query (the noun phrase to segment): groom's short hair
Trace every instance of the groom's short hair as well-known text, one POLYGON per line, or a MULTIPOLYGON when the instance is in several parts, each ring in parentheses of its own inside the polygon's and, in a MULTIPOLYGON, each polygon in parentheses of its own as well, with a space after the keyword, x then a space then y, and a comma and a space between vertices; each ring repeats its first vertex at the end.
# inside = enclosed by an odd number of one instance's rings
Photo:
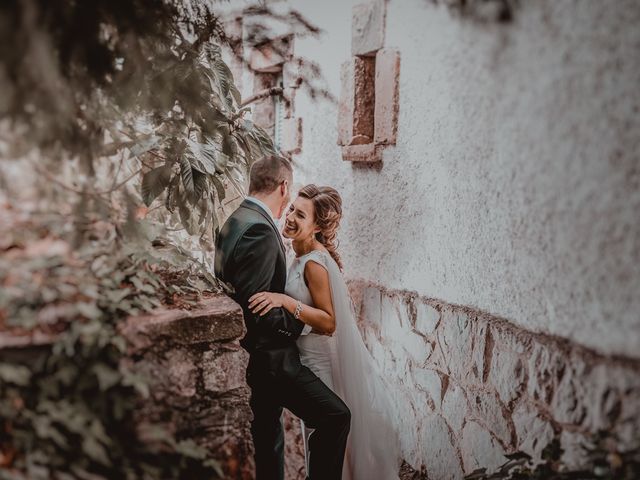
POLYGON ((249 181, 249 194, 262 193, 272 193, 283 181, 292 179, 292 167, 289 161, 282 157, 271 155, 262 158, 253 163, 250 170, 249 181))

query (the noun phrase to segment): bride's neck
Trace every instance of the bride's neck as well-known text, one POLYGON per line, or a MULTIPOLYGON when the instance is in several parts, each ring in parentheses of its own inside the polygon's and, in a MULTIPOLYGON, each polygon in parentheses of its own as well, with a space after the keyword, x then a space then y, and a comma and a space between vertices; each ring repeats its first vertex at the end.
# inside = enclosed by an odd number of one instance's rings
POLYGON ((318 242, 314 239, 310 240, 292 240, 292 247, 294 251, 298 257, 306 254, 314 250, 318 249, 318 242))

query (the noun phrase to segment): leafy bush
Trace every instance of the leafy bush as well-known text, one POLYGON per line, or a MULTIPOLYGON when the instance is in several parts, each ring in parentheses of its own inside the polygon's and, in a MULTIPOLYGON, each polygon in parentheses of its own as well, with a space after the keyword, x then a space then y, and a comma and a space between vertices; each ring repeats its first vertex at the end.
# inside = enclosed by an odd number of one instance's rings
POLYGON ((159 429, 141 434, 135 430, 134 415, 139 398, 148 396, 147 380, 130 371, 121 360, 127 349, 126 341, 117 332, 118 321, 158 306, 165 295, 195 293, 207 280, 207 271, 184 276, 186 255, 175 248, 158 252, 153 250, 135 251, 136 241, 129 241, 125 249, 118 241, 113 243, 115 228, 98 223, 93 228, 94 242, 75 251, 56 230, 60 219, 53 219, 49 225, 31 215, 27 220, 12 222, 12 233, 2 247, 5 253, 0 259, 0 329, 18 340, 27 332, 33 343, 44 342, 45 346, 27 351, 6 349, 0 355, 0 468, 0 478, 77 478, 219 478, 219 469, 206 452, 188 439, 176 439, 168 432, 159 429), (173 275, 173 284, 166 284, 161 277, 172 270, 181 273, 184 282, 174 283, 180 275, 173 275))
MULTIPOLYGON (((0 7, 0 154, 6 159, 30 159, 20 178, 35 178, 33 200, 28 206, 12 200, 0 205, 0 223, 6 235, 0 236, 0 341, 26 343, 34 347, 0 350, 0 478, 214 478, 220 475, 217 465, 190 438, 176 438, 154 427, 137 433, 133 417, 139 397, 148 395, 146 380, 133 374, 122 360, 127 347, 117 330, 118 321, 164 303, 196 301, 204 290, 216 290, 216 283, 203 262, 169 238, 169 230, 181 227, 190 235, 198 234, 201 248, 211 251, 225 194, 232 188, 240 193, 246 172, 256 158, 274 152, 273 142, 263 130, 245 118, 250 108, 243 102, 223 56, 223 48, 236 53, 238 39, 229 38, 212 2, 167 0, 101 0, 85 2, 66 0, 7 0, 0 7), (141 179, 139 188, 129 188, 134 179, 141 179), (72 179, 60 178, 71 170, 72 179)), ((247 17, 258 19, 246 40, 256 43, 268 40, 268 30, 259 20, 269 16, 290 23, 296 36, 317 32, 295 12, 274 15, 266 6, 246 10, 247 17)))
POLYGON ((570 469, 560 461, 563 453, 559 438, 554 438, 543 450, 540 461, 536 461, 522 451, 505 456, 509 460, 494 473, 486 473, 486 468, 481 468, 466 476, 465 480, 524 480, 528 479, 545 480, 567 480, 571 479, 588 480, 606 479, 611 480, 634 480, 640 477, 640 448, 636 447, 623 451, 618 451, 617 443, 610 433, 603 431, 595 435, 584 448, 586 460, 583 468, 577 469, 570 469))

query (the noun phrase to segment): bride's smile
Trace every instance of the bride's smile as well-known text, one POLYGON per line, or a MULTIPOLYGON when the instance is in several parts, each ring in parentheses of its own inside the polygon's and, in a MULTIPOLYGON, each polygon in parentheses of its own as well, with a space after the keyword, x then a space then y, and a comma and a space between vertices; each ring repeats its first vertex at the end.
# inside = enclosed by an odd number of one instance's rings
POLYGON ((320 230, 315 222, 314 215, 314 206, 312 200, 302 197, 298 197, 291 205, 288 212, 287 211, 283 232, 283 236, 293 240, 293 246, 297 254, 305 254, 309 250, 316 248, 315 236, 320 230))

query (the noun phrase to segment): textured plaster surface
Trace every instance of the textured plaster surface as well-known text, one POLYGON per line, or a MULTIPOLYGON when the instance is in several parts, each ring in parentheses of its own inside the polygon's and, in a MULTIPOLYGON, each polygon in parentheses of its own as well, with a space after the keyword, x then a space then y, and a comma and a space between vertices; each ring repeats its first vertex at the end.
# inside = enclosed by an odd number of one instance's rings
MULTIPOLYGON (((640 338, 640 88, 640 3, 633 0, 606 2, 594 0, 520 2, 512 24, 481 24, 454 16, 447 8, 422 0, 387 1, 385 48, 397 48, 401 55, 399 120, 397 146, 385 149, 382 169, 343 162, 337 140, 337 105, 312 103, 304 94, 297 98, 296 114, 304 119, 304 146, 297 157, 297 181, 333 185, 343 194, 345 211, 340 245, 348 276, 474 308, 503 317, 527 329, 561 336, 605 353, 638 357, 640 338)), ((340 92, 340 64, 350 58, 352 1, 308 2, 298 0, 289 2, 326 32, 320 38, 298 41, 295 53, 317 60, 336 98, 340 92)))

